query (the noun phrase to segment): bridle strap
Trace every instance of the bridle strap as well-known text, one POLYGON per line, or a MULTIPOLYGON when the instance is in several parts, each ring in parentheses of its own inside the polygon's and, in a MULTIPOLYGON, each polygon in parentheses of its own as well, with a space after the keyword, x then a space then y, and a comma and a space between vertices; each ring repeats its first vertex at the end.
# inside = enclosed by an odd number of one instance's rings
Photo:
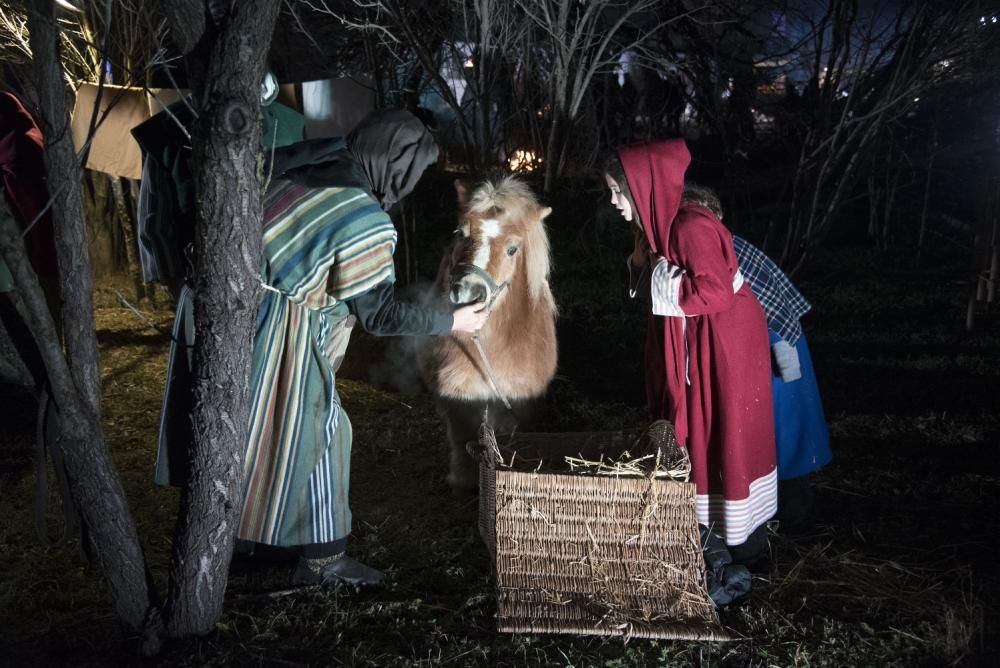
POLYGON ((483 280, 487 287, 489 292, 489 296, 485 305, 487 308, 491 308, 496 299, 509 284, 509 280, 498 284, 488 272, 473 264, 458 264, 453 269, 465 274, 473 274, 483 280))
MULTIPOLYGON (((466 274, 473 274, 483 280, 490 294, 483 308, 491 308, 496 299, 509 284, 509 281, 504 281, 498 285, 493 278, 484 270, 473 264, 459 264, 453 268, 466 274)), ((485 375, 494 393, 509 411, 513 412, 512 405, 505 395, 501 392, 496 381, 494 372, 480 340, 480 332, 474 332, 471 337, 481 358, 485 375)))

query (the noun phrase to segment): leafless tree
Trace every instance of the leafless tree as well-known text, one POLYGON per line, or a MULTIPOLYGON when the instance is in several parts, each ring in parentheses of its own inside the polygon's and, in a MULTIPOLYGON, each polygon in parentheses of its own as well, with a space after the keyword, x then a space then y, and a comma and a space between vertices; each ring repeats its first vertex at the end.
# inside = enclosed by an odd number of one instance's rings
MULTIPOLYGON (((97 98, 89 123, 91 136, 108 115, 100 109, 111 110, 122 96, 122 88, 110 89, 108 83, 126 87, 144 86, 149 68, 154 29, 149 20, 153 0, 81 0, 75 4, 66 4, 61 11, 59 42, 64 74, 68 86, 73 89, 84 83, 98 84, 97 98)), ((118 230, 123 238, 126 265, 135 282, 138 297, 145 293, 138 265, 133 206, 128 197, 130 182, 115 176, 87 173, 87 179, 97 187, 88 190, 96 199, 109 190, 114 202, 118 230)), ((0 50, 0 60, 16 64, 30 55, 24 16, 8 7, 0 7, 0 34, 8 48, 0 50)), ((15 67, 13 71, 22 89, 32 90, 33 83, 23 67, 15 67)), ((82 147, 84 165, 90 143, 82 147)), ((38 94, 29 94, 34 101, 38 94)))
POLYGON ((452 111, 464 149, 465 160, 474 170, 492 166, 497 160, 497 148, 502 142, 506 122, 512 115, 508 81, 527 23, 514 4, 506 0, 439 0, 428 2, 413 0, 352 0, 348 3, 323 0, 302 0, 311 9, 335 15, 347 29, 364 32, 387 65, 383 73, 387 80, 399 80, 399 70, 405 72, 402 85, 410 97, 409 104, 415 106, 424 80, 452 111), (409 64, 418 64, 420 69, 415 69, 409 64))
POLYGON ((622 51, 639 47, 652 36, 698 10, 688 10, 663 16, 659 10, 663 4, 657 0, 598 0, 582 3, 571 0, 515 0, 516 4, 530 19, 535 27, 534 41, 550 51, 551 57, 544 81, 548 96, 549 121, 545 155, 545 190, 549 190, 564 168, 572 130, 591 94, 591 85, 598 74, 614 71, 622 51))
POLYGON ((189 486, 183 492, 168 595, 162 613, 153 606, 141 548, 121 485, 108 456, 101 425, 101 388, 92 299, 93 289, 83 218, 81 167, 70 137, 65 71, 59 55, 59 32, 51 0, 33 0, 24 10, 30 39, 27 49, 36 72, 40 123, 46 138, 46 162, 59 261, 65 355, 34 274, 27 262, 19 233, 5 207, 0 207, 0 250, 15 277, 19 307, 40 348, 59 413, 59 431, 75 503, 79 507, 104 572, 119 621, 129 637, 147 639, 147 651, 155 651, 160 635, 181 636, 210 632, 221 611, 235 532, 242 506, 242 458, 248 414, 247 384, 251 341, 257 309, 259 260, 262 227, 261 188, 258 172, 260 79, 280 0, 241 2, 194 0, 161 6, 171 25, 173 42, 184 52, 198 120, 193 131, 199 209, 196 224, 195 310, 197 323, 195 407, 192 418, 195 437, 189 486))
POLYGON ((517 60, 516 46, 527 31, 527 23, 512 3, 504 0, 475 0, 471 2, 451 2, 460 18, 460 30, 468 47, 466 52, 456 50, 453 42, 448 42, 451 48, 450 59, 452 63, 461 65, 466 74, 474 114, 472 122, 478 165, 488 165, 497 159, 495 148, 505 140, 502 134, 505 123, 511 116, 513 103, 510 76, 517 60))
POLYGON ((221 1, 188 0, 160 3, 170 25, 173 41, 184 55, 193 101, 198 117, 193 134, 195 180, 198 204, 195 231, 194 305, 196 328, 194 406, 192 418, 194 440, 189 481, 182 495, 165 618, 168 634, 180 636, 210 632, 221 612, 235 535, 242 508, 243 458, 249 409, 248 386, 251 345, 257 311, 263 219, 261 187, 258 171, 260 86, 268 48, 281 0, 221 1))
POLYGON ((970 57, 976 20, 974 3, 958 2, 943 8, 915 1, 890 9, 887 4, 862 9, 852 0, 830 0, 826 13, 811 27, 812 78, 804 96, 807 103, 801 121, 801 139, 790 182, 788 215, 784 223, 781 263, 793 271, 800 267, 810 249, 820 242, 833 226, 880 136, 890 124, 903 117, 954 68, 970 57))
POLYGON ((63 70, 58 49, 58 31, 51 0, 34 0, 24 8, 39 100, 39 123, 46 139, 46 168, 56 240, 62 308, 64 350, 38 281, 27 261, 20 235, 4 205, 0 214, 0 249, 15 278, 21 311, 32 332, 43 359, 51 391, 58 409, 58 441, 65 458, 72 498, 81 513, 104 574, 119 621, 128 637, 140 638, 150 611, 150 597, 142 552, 135 526, 121 484, 109 457, 101 423, 101 386, 92 297, 93 292, 83 213, 81 169, 71 140, 63 70))

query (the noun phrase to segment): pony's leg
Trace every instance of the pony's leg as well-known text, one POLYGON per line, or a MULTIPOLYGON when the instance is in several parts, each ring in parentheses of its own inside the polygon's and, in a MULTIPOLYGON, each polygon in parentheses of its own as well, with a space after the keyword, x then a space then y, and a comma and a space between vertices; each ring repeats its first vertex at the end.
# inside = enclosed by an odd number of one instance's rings
POLYGON ((544 397, 515 400, 511 411, 497 401, 483 402, 440 397, 437 402, 439 411, 446 425, 450 451, 450 462, 447 482, 456 492, 473 491, 478 487, 479 474, 478 461, 468 454, 467 445, 470 441, 476 444, 484 410, 488 409, 488 420, 503 443, 514 431, 536 430, 544 417, 546 406, 544 397))
POLYGON ((502 403, 494 401, 489 402, 490 421, 498 435, 509 436, 516 432, 531 431, 544 431, 543 427, 547 408, 545 396, 517 399, 511 401, 512 406, 509 411, 502 403))
POLYGON ((482 417, 482 404, 475 402, 441 398, 438 403, 439 409, 446 426, 450 452, 449 471, 446 482, 456 491, 474 491, 478 486, 478 462, 467 451, 467 443, 477 441, 477 433, 482 417))

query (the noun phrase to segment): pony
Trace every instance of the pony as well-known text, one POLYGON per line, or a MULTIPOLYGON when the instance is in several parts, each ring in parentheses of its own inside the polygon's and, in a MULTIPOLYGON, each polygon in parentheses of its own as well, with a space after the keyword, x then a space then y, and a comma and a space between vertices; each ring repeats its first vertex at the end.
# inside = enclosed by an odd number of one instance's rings
POLYGON ((441 337, 425 337, 417 343, 418 370, 435 398, 439 414, 445 423, 450 447, 449 485, 458 492, 474 489, 478 483, 477 463, 466 451, 466 443, 475 440, 485 413, 492 428, 507 433, 539 414, 544 395, 555 374, 557 362, 555 320, 557 309, 549 284, 550 252, 544 221, 552 208, 542 207, 529 187, 522 181, 510 176, 481 183, 470 193, 462 181, 455 181, 459 207, 459 223, 442 259, 432 290, 432 300, 455 307, 477 302, 489 307, 492 313, 483 328, 474 335, 459 333, 441 337))

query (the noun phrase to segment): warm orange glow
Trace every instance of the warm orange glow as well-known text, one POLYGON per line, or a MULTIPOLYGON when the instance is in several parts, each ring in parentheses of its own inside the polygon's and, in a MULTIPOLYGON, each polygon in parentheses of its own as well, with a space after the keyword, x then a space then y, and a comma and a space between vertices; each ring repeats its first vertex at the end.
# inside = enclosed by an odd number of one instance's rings
POLYGON ((532 172, 540 164, 541 160, 537 157, 533 151, 522 149, 517 149, 511 153, 508 159, 508 165, 512 172, 532 172))

